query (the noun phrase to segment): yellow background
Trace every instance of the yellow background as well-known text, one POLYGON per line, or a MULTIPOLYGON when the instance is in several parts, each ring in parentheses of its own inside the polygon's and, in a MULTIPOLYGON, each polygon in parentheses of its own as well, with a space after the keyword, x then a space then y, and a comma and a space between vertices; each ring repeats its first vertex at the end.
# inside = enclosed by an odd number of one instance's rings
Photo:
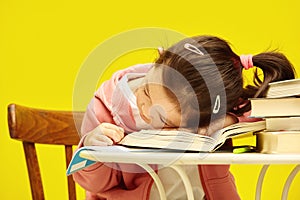
MULTIPOLYGON (((1 93, 0 102, 0 156, 1 160, 0 171, 1 175, 0 192, 0 199, 31 199, 24 157, 21 144, 17 141, 12 141, 9 137, 6 118, 6 108, 8 104, 13 102, 24 105, 52 109, 72 109, 72 98, 74 82, 81 65, 86 57, 98 44, 119 33, 133 29, 147 27, 159 27, 174 30, 189 36, 201 34, 208 34, 220 36, 231 42, 235 51, 239 54, 257 53, 269 49, 277 48, 284 52, 300 73, 300 60, 299 53, 300 47, 299 10, 300 6, 297 0, 263 0, 242 1, 238 0, 230 1, 202 1, 198 0, 174 1, 153 0, 149 1, 85 1, 55 0, 50 1, 24 0, 0 0, 0 89, 1 93)), ((63 149, 46 145, 38 145, 38 154, 44 156, 41 160, 42 177, 46 183, 45 187, 46 199, 66 199, 65 184, 63 179, 65 175, 64 158, 57 155, 63 153, 63 149), (57 168, 60 163, 63 169, 57 168)), ((254 190, 261 165, 233 165, 231 169, 235 176, 238 189, 242 199, 254 200, 254 190)), ((279 200, 285 179, 294 165, 273 165, 267 173, 263 188, 262 199, 279 200)), ((128 56, 119 68, 131 63, 146 61, 152 61, 148 55, 136 53, 128 56)), ((300 176, 298 173, 290 189, 289 199, 300 199, 300 176)), ((78 195, 79 199, 83 199, 83 190, 79 189, 78 195)), ((249 142, 249 139, 245 141, 235 141, 239 143, 249 142)))

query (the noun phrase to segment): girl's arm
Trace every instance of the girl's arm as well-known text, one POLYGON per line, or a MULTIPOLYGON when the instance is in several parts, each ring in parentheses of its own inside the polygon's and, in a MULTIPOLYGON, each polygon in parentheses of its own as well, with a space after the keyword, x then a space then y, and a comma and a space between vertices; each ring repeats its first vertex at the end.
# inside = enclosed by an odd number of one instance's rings
POLYGON ((113 145, 114 143, 118 143, 124 136, 124 129, 120 127, 110 123, 102 123, 99 125, 94 129, 86 134, 84 139, 83 144, 85 146, 102 146, 113 145))
MULTIPOLYGON (((116 125, 111 124, 112 120, 110 113, 101 101, 101 100, 97 98, 93 98, 88 107, 85 114, 82 125, 81 130, 81 134, 82 138, 77 148, 88 145, 111 145, 114 141, 116 142, 125 135, 123 129, 119 129, 116 125), (101 112, 102 114, 97 116, 96 112, 101 112)), ((119 185, 120 181, 121 174, 118 168, 117 164, 109 164, 98 162, 91 166, 77 172, 73 174, 74 180, 86 190, 95 193, 100 193, 106 191, 119 185)))

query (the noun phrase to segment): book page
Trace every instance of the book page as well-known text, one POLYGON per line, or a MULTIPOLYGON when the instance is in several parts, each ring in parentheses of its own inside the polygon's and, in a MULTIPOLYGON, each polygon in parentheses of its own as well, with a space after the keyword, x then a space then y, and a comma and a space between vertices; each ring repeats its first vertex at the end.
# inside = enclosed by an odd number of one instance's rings
POLYGON ((127 146, 154 148, 187 150, 198 151, 207 151, 213 148, 216 142, 214 139, 208 136, 182 131, 178 131, 174 130, 170 131, 166 130, 142 130, 142 131, 130 133, 118 143, 127 146))
POLYGON ((265 121, 259 121, 255 122, 242 122, 234 124, 231 125, 217 131, 210 136, 212 137, 220 143, 224 141, 229 138, 231 138, 235 136, 250 132, 264 130, 266 126, 265 121))

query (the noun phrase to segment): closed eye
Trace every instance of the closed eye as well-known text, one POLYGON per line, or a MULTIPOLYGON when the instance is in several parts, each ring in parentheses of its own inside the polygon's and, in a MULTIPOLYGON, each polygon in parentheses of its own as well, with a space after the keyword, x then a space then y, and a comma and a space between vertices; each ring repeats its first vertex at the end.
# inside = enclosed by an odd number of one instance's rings
POLYGON ((169 127, 174 127, 174 126, 170 124, 166 118, 160 114, 159 115, 160 121, 165 125, 163 126, 167 128, 167 127, 171 128, 169 127))

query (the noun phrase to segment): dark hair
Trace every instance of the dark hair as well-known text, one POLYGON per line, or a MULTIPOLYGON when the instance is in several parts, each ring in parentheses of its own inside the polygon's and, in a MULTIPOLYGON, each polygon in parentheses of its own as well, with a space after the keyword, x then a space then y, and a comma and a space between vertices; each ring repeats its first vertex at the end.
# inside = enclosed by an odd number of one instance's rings
POLYGON ((295 72, 293 66, 283 54, 276 52, 267 52, 259 54, 253 56, 252 60, 254 65, 262 70, 263 74, 263 79, 260 78, 257 69, 254 75, 254 85, 249 85, 243 88, 242 65, 239 56, 233 52, 230 46, 225 40, 212 36, 198 36, 184 39, 163 52, 160 57, 156 60, 156 66, 161 65, 165 65, 163 72, 163 81, 176 95, 177 99, 180 103, 180 109, 187 126, 194 126, 203 127, 208 126, 210 122, 222 117, 229 112, 240 115, 251 109, 248 98, 257 97, 263 97, 267 91, 269 82, 295 78, 295 72), (222 94, 221 99, 225 100, 226 106, 222 100, 220 115, 213 116, 214 101, 216 94, 222 94), (191 44, 201 51, 203 55, 198 54, 185 48, 186 43, 191 44), (169 73, 175 70, 188 82, 189 87, 182 83, 183 80, 169 73), (195 126, 195 119, 199 119, 198 120, 195 126))

